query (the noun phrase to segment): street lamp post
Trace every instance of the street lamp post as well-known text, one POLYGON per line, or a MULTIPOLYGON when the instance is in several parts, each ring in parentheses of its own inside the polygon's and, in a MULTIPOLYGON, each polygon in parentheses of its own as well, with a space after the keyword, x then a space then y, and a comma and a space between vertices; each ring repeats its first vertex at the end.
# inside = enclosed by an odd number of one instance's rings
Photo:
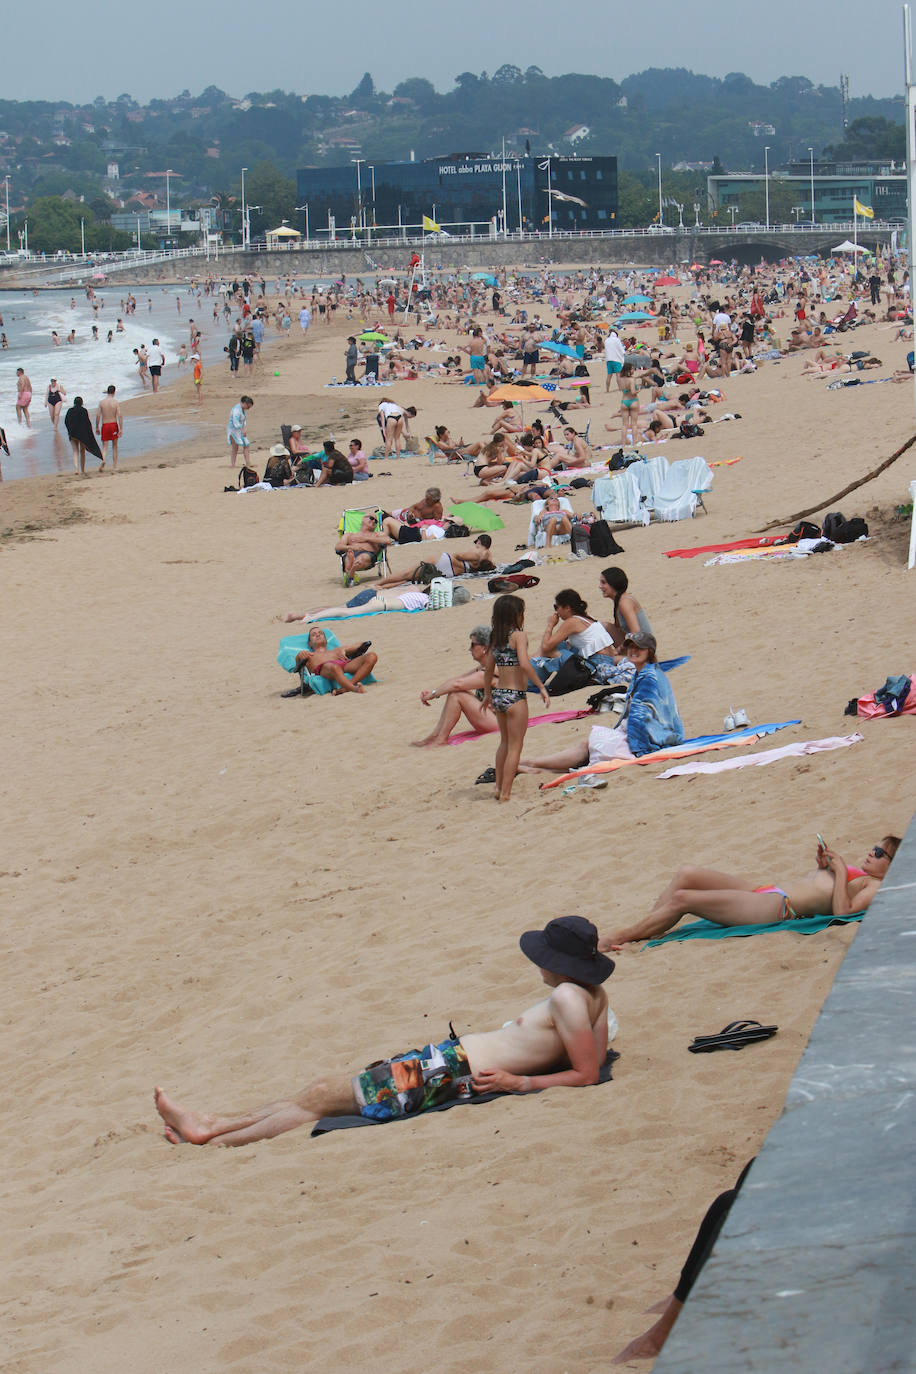
POLYGON ((520 240, 523 232, 522 199, 521 186, 521 163, 517 160, 516 166, 517 178, 518 217, 519 231, 518 229, 520 240))
POLYGON ((171 232, 170 205, 170 179, 171 169, 166 169, 165 175, 166 179, 167 212, 166 229, 166 242, 170 244, 171 232))
POLYGON ((364 228, 361 183, 361 166, 366 160, 362 158, 353 159, 356 165, 357 175, 357 224, 360 229, 364 228))
POLYGON ((85 260, 85 234, 84 230, 85 220, 82 216, 80 221, 81 227, 81 257, 85 260))
POLYGON ((309 206, 307 202, 303 205, 295 207, 297 212, 305 211, 305 235, 306 247, 309 243, 309 206))
MULTIPOLYGON (((538 164, 539 170, 546 170, 548 183, 547 187, 548 201, 548 237, 553 238, 552 199, 552 183, 551 156, 544 163, 538 164)), ((539 209, 537 213, 539 217, 539 209)))
POLYGON ((810 184, 811 206, 811 225, 816 224, 815 207, 815 192, 813 147, 808 148, 810 163, 810 184))
POLYGON ((661 154, 657 152, 655 155, 657 160, 658 172, 658 222, 661 227, 663 224, 663 212, 662 181, 661 154))
POLYGON ((729 212, 731 216, 731 227, 734 231, 735 224, 735 220, 737 209, 736 205, 731 205, 727 207, 729 212))
POLYGON ((765 195, 766 217, 766 229, 769 230, 770 226, 769 195, 768 153, 769 151, 769 145, 764 148, 765 156, 765 195))
POLYGON ((5 188, 6 214, 6 245, 7 253, 10 253, 10 231, 9 208, 9 190, 10 178, 8 174, 4 176, 5 188))
POLYGON ((241 168, 241 200, 242 222, 242 247, 244 250, 246 246, 246 226, 247 222, 245 192, 245 175, 247 171, 247 167, 241 168))

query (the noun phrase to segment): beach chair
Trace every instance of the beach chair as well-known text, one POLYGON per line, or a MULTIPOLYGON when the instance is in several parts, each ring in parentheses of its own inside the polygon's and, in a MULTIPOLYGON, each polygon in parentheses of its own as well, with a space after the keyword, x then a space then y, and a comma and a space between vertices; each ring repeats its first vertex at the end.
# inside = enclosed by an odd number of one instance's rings
MULTIPOLYGON (((364 515, 371 514, 375 516, 375 528, 380 531, 382 519, 385 513, 379 507, 348 508, 342 514, 338 523, 338 538, 347 533, 354 533, 360 530, 364 515)), ((377 551, 375 559, 368 570, 363 570, 370 572, 374 569, 379 579, 388 572, 387 549, 383 547, 377 551)), ((339 553, 342 581, 347 585, 345 569, 345 555, 339 553)))
POLYGON ((455 447, 448 448, 441 445, 431 436, 426 435, 425 440, 428 446, 427 455, 432 462, 441 455, 447 463, 464 461, 466 465, 473 461, 455 447))
POLYGON ((714 474, 704 458, 696 456, 672 463, 665 483, 655 496, 652 503, 652 515, 659 521, 674 521, 692 517, 698 504, 707 512, 702 494, 711 488, 714 474))
MULTIPOLYGON (((527 539, 528 547, 542 548, 546 543, 546 532, 542 529, 538 529, 536 525, 536 517, 545 509, 546 499, 540 499, 533 502, 531 506, 531 516, 527 539)), ((571 522, 575 520, 575 514, 570 501, 565 497, 558 497, 561 510, 569 515, 571 522)), ((572 539, 570 534, 554 535, 552 544, 569 543, 572 539)))
MULTIPOLYGON (((300 635, 282 637, 277 657, 278 664, 288 672, 296 672, 295 663, 297 653, 308 648, 308 633, 300 635)), ((333 691, 334 684, 330 679, 308 673, 303 669, 299 669, 300 695, 326 695, 333 691)), ((334 633, 322 625, 326 638, 327 646, 333 649, 340 648, 340 641, 334 633)), ((367 683, 374 683, 378 680, 371 673, 363 680, 367 683)))
POLYGON ((631 466, 610 477, 597 479, 592 489, 592 501, 600 517, 610 524, 625 525, 649 525, 650 515, 642 501, 640 490, 631 466))

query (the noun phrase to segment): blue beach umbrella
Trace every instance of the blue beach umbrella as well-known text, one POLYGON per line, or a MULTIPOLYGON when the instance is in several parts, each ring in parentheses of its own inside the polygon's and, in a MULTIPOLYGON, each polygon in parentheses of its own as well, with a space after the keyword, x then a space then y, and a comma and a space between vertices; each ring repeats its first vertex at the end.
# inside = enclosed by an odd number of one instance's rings
POLYGON ((653 318, 653 316, 643 311, 631 311, 621 314, 618 318, 619 322, 630 321, 644 321, 653 318))
POLYGON ((578 359, 579 355, 574 348, 564 344, 550 341, 538 344, 538 348, 545 351, 549 351, 561 355, 578 359))
POLYGON ((634 294, 628 296, 623 299, 623 304, 646 304, 651 303, 651 298, 642 294, 634 294))

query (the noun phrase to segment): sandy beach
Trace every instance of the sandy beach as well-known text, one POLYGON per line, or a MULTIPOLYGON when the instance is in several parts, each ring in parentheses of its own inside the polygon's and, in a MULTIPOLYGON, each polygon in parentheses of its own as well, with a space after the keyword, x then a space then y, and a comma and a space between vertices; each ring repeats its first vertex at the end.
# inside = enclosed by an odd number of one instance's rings
MULTIPOLYGON (((284 612, 343 600, 334 530, 345 505, 406 505, 434 481, 454 499, 477 489, 473 478, 419 456, 373 466, 393 473, 355 487, 231 496, 225 417, 243 390, 256 398, 248 425, 259 470, 282 422, 300 422, 307 437, 374 440, 380 395, 418 406, 415 432, 481 436, 494 413, 469 409, 476 390, 421 380, 379 391, 324 390, 359 319, 277 338, 252 380, 208 367, 200 417, 189 380, 127 404, 126 415, 198 423, 197 437, 98 478, 39 477, 0 486, 0 551, 6 587, 1 676, 11 718, 3 779, 7 1128, 5 1144, 4 1370, 13 1374, 196 1370, 342 1370, 592 1374, 649 1321, 644 1309, 670 1293, 703 1211, 761 1145, 855 928, 624 950, 606 990, 620 1023, 613 1082, 588 1089, 558 1089, 311 1141, 305 1129, 237 1151, 168 1147, 151 1101, 155 1082, 202 1108, 245 1107, 448 1033, 495 1027, 541 997, 539 974, 517 949, 521 931, 574 911, 606 930, 644 913, 679 863, 700 862, 772 882, 812 866, 816 831, 853 864, 886 832, 904 833, 915 804, 911 721, 855 721, 842 714, 849 700, 912 668, 912 576, 905 571, 909 522, 893 518, 916 468, 913 451, 839 507, 870 522, 870 541, 798 561, 719 566, 664 557, 665 550, 739 539, 832 495, 886 458, 913 434, 913 390, 893 384, 827 391, 826 379, 802 379, 803 354, 721 384, 739 420, 654 451, 720 462, 704 516, 621 533, 623 565, 658 634, 660 657, 692 656, 671 678, 688 736, 719 730, 731 704, 756 721, 803 722, 733 754, 861 731, 861 744, 750 770, 659 781, 662 765, 623 769, 604 790, 563 796, 522 775, 504 807, 473 779, 494 760, 492 736, 441 750, 408 747, 435 720, 418 693, 468 666, 467 631, 491 616, 489 599, 434 613, 355 620, 352 638, 373 640, 379 681, 362 696, 281 700, 292 680, 275 663, 284 612), (689 1055, 688 1042, 743 1017, 779 1024, 777 1037, 736 1054, 689 1055)), ((530 637, 539 637, 558 588, 576 587, 599 615, 598 559, 544 564, 526 598, 530 637)), ((874 349, 889 375, 909 350, 883 325, 857 330, 846 347, 874 349)), ((505 505, 495 556, 507 560, 527 533, 528 509, 505 505)), ((560 747, 588 732, 588 721, 532 727, 528 747, 560 747)), ((592 441, 617 411, 593 362, 592 441)), ((395 570, 415 562, 411 546, 392 553, 395 570)))

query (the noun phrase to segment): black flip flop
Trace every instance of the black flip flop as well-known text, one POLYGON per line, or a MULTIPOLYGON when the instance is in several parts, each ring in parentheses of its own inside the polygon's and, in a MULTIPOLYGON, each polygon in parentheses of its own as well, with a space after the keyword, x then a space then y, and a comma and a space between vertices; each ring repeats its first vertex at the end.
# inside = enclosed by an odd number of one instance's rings
POLYGON ((496 779, 495 767, 489 767, 475 779, 475 785, 480 784, 494 783, 496 779))
POLYGON ((730 1023, 719 1034, 708 1036, 697 1036, 687 1049, 693 1053, 707 1053, 722 1049, 741 1050, 748 1044, 771 1038, 779 1030, 776 1025, 762 1026, 758 1021, 746 1020, 730 1023))

